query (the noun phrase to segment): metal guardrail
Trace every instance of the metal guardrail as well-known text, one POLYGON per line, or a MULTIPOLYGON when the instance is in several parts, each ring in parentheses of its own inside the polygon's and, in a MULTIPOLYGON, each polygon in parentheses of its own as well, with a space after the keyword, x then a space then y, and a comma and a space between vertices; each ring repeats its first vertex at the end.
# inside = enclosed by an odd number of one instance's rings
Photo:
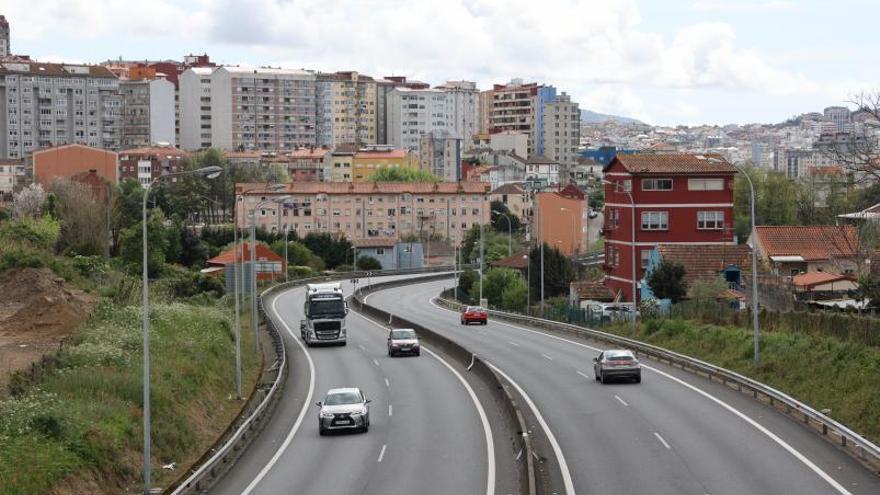
POLYGON ((258 298, 259 312, 267 323, 267 327, 273 342, 273 348, 275 352, 273 364, 262 373, 272 373, 271 383, 258 383, 243 410, 210 451, 204 455, 197 465, 184 480, 172 484, 164 493, 168 495, 180 495, 205 492, 230 468, 271 416, 274 405, 281 396, 287 376, 287 355, 284 340, 275 320, 266 310, 263 304, 264 299, 271 294, 310 283, 376 276, 386 276, 450 271, 453 267, 445 266, 437 266, 414 269, 347 272, 329 275, 307 278, 278 284, 263 291, 258 298), (264 395, 258 400, 261 391, 264 395))
MULTIPOLYGON (((870 441, 862 435, 819 411, 772 387, 740 374, 694 358, 635 340, 601 331, 570 324, 523 315, 494 310, 489 310, 489 314, 500 319, 517 323, 524 323, 534 327, 555 331, 562 331, 578 336, 591 338, 633 350, 637 353, 704 376, 751 395, 757 400, 768 403, 777 410, 786 414, 837 445, 854 458, 876 472, 880 472, 880 447, 870 441)), ((438 296, 437 303, 449 309, 458 310, 464 305, 438 296)))
POLYGON ((440 350, 479 377, 489 386, 488 390, 502 406, 504 412, 516 430, 517 435, 512 445, 521 450, 523 462, 518 467, 520 479, 520 494, 529 495, 556 493, 549 486, 550 482, 546 474, 546 466, 541 466, 542 472, 538 473, 538 468, 535 464, 535 459, 540 458, 547 462, 547 458, 536 454, 531 435, 535 435, 529 432, 524 416, 506 381, 501 377, 476 354, 460 344, 415 322, 363 302, 363 297, 368 293, 397 286, 443 278, 444 275, 433 276, 384 282, 360 287, 351 295, 352 306, 365 316, 373 318, 385 324, 415 329, 422 340, 436 350, 440 350))

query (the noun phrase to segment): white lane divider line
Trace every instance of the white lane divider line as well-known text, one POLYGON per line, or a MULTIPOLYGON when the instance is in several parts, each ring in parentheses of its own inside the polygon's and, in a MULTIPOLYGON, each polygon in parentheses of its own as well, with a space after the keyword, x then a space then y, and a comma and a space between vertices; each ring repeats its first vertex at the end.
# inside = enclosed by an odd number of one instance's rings
POLYGON ((393 405, 389 404, 388 409, 388 413, 389 417, 393 415, 393 411, 392 406, 393 405))
POLYGON ((655 437, 661 442, 666 449, 671 449, 671 447, 666 441, 659 433, 655 432, 654 433, 655 437))
POLYGON ((520 345, 515 342, 511 341, 508 342, 508 343, 513 346, 516 347, 520 347, 520 345))
POLYGON ((366 349, 364 345, 360 344, 358 344, 358 346, 362 351, 366 351, 366 349))
POLYGON ((387 377, 384 379, 386 386, 386 387, 390 388, 390 381, 387 377))
POLYGON ((593 378, 590 376, 578 370, 576 370, 576 373, 584 378, 588 379, 588 380, 593 378))
POLYGON ((388 444, 383 444, 380 453, 378 457, 377 462, 381 463, 384 457, 386 451, 387 445, 388 444))
MULTIPOLYGON (((487 457, 487 476, 486 495, 495 495, 496 465, 495 460, 494 439, 487 415, 475 392, 471 386, 456 369, 440 356, 427 348, 422 347, 423 350, 436 359, 448 369, 458 380, 466 390, 479 415, 484 433, 484 438, 486 443, 487 457)), ((383 330, 388 330, 386 327, 358 313, 359 317, 383 330)), ((574 495, 573 491, 568 495, 574 495)))
POLYGON ((273 298, 271 305, 272 311, 276 315, 287 332, 300 347, 306 357, 308 363, 310 375, 308 392, 304 403, 294 424, 283 442, 270 459, 246 488, 241 495, 249 495, 257 486, 278 461, 281 456, 289 446, 302 423, 306 413, 311 405, 315 386, 316 374, 314 362, 308 349, 294 333, 286 322, 280 315, 277 309, 276 304, 280 296, 273 298))
POLYGON ((552 357, 546 354, 541 353, 541 356, 547 359, 552 361, 553 359, 552 357))
POLYGON ((620 397, 618 395, 614 395, 615 399, 619 401, 623 406, 627 407, 630 405, 620 397))
POLYGON ((374 365, 378 367, 380 366, 379 362, 375 359, 372 360, 372 361, 374 365))

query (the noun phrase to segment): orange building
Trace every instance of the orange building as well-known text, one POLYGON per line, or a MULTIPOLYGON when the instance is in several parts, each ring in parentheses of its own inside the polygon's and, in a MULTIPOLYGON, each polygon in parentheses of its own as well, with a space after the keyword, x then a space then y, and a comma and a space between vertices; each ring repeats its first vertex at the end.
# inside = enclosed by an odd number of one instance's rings
POLYGON ((564 255, 569 256, 586 251, 587 247, 584 240, 584 209, 586 205, 585 200, 577 197, 564 195, 557 192, 545 192, 536 194, 534 200, 534 213, 532 231, 537 242, 545 242, 548 246, 558 248, 564 255))
POLYGON ((118 184, 118 154, 114 152, 91 147, 79 144, 69 144, 50 148, 43 149, 33 152, 33 166, 34 180, 48 190, 52 183, 59 178, 69 178, 84 172, 96 171, 97 175, 113 184, 118 184))

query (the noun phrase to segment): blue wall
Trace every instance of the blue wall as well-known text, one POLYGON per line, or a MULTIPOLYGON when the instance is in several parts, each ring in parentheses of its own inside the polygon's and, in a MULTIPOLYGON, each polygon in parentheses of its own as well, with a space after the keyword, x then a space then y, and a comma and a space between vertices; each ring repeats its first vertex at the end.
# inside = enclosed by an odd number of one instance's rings
POLYGON ((638 152, 638 150, 628 149, 619 149, 615 146, 603 146, 596 149, 587 149, 580 152, 580 157, 589 158, 604 166, 608 165, 618 154, 633 154, 638 152))

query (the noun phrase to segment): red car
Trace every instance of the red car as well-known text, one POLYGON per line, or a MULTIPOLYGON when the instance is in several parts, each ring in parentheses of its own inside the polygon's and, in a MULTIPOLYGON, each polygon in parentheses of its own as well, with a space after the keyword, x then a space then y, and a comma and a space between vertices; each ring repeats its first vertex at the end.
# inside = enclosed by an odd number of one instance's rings
POLYGON ((486 310, 477 306, 467 306, 461 315, 461 324, 466 325, 473 322, 477 322, 483 325, 487 325, 488 314, 486 310))

